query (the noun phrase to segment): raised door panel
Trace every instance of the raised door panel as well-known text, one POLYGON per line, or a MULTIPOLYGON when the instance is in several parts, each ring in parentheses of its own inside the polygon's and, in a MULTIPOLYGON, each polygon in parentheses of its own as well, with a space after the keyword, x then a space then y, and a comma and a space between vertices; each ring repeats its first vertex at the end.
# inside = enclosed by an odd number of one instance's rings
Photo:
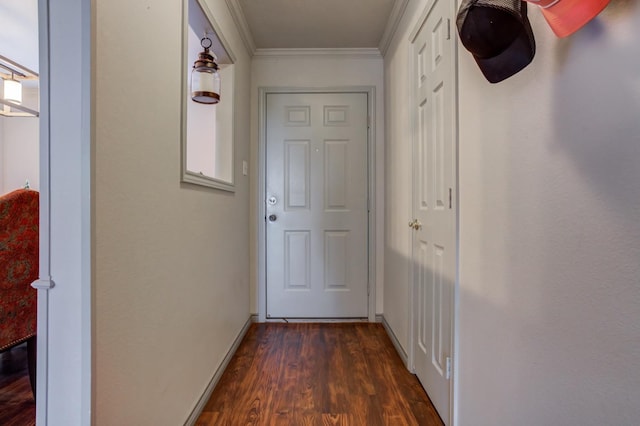
POLYGON ((351 253, 351 248, 349 243, 350 231, 326 231, 324 240, 325 242, 325 290, 332 291, 349 291, 348 273, 351 253))
POLYGON ((348 146, 348 140, 325 140, 325 153, 324 188, 325 196, 324 198, 326 211, 347 211, 348 197, 347 191, 348 189, 347 174, 348 146))
POLYGON ((310 140, 286 140, 284 143, 284 165, 285 175, 284 179, 285 209, 290 210, 309 209, 310 193, 310 140))
POLYGON ((310 247, 310 231, 286 231, 284 234, 284 262, 285 278, 284 282, 285 290, 308 290, 311 288, 310 247))

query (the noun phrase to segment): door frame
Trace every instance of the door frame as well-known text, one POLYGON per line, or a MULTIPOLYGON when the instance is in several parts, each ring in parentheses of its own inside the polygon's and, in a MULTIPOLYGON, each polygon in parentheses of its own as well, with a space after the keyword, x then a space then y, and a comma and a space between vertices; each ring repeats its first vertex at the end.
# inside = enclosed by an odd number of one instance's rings
POLYGON ((31 286, 37 290, 37 343, 36 424, 40 426, 61 421, 76 421, 80 424, 91 424, 94 415, 93 372, 93 283, 94 237, 93 233, 94 193, 94 106, 95 0, 76 0, 64 3, 47 0, 38 0, 38 21, 40 94, 39 150, 40 200, 39 223, 39 277, 31 286), (68 235, 58 229, 71 220, 78 232, 68 235), (78 370, 77 375, 67 374, 65 367, 74 362, 78 370), (69 40, 81 40, 70 45, 69 40), (65 111, 63 115, 54 112, 65 111))
POLYGON ((256 223, 257 235, 256 248, 257 260, 256 265, 258 321, 263 322, 267 321, 266 314, 266 213, 266 150, 267 94, 324 93, 367 93, 368 132, 367 136, 368 202, 368 322, 376 322, 376 243, 377 239, 376 190, 376 114, 376 86, 345 86, 343 87, 259 87, 258 106, 258 185, 256 197, 256 223))
MULTIPOLYGON (((458 398, 459 328, 460 262, 460 244, 459 169, 459 95, 457 31, 456 32, 454 19, 459 1, 450 2, 449 21, 449 34, 452 39, 450 45, 450 52, 452 56, 453 78, 453 103, 451 111, 453 115, 452 126, 452 135, 454 166, 453 175, 454 180, 452 201, 454 217, 455 274, 452 302, 452 322, 451 326, 452 340, 451 353, 452 363, 451 367, 450 406, 449 416, 451 425, 458 425, 458 398)), ((413 53, 413 46, 421 29, 425 24, 436 2, 446 0, 428 0, 414 26, 408 39, 410 48, 409 61, 409 75, 411 98, 411 111, 410 115, 411 131, 411 156, 414 151, 418 121, 415 110, 416 98, 414 87, 414 72, 416 65, 413 53)), ((414 237, 413 233, 409 240, 411 258, 409 264, 409 297, 408 301, 409 341, 407 359, 407 367, 411 372, 415 373, 414 351, 415 347, 414 330, 415 319, 414 304, 415 285, 414 276, 414 237)), ((413 216, 415 189, 412 176, 411 185, 411 202, 410 211, 413 216)))

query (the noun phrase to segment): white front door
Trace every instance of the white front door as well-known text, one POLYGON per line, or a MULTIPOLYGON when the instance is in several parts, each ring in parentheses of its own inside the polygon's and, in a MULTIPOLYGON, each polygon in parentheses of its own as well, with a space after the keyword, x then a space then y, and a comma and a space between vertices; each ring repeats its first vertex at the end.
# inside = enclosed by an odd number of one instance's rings
POLYGON ((367 317, 368 313, 368 190, 368 156, 367 93, 268 93, 267 97, 266 146, 266 220, 267 318, 342 318, 367 317))
POLYGON ((454 198, 453 192, 455 188, 455 86, 453 43, 450 26, 451 6, 447 0, 436 0, 431 3, 427 14, 413 41, 413 84, 415 96, 414 102, 413 175, 413 219, 410 224, 413 230, 413 364, 416 373, 445 424, 450 424, 451 400, 451 372, 453 333, 453 301, 456 266, 456 230, 454 198))

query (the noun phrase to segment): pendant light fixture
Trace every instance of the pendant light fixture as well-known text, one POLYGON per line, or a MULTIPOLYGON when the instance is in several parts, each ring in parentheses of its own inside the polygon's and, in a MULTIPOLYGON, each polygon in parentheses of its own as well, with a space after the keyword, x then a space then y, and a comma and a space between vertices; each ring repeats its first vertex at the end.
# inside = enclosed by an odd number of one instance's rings
POLYGON ((14 77, 13 72, 11 75, 11 79, 4 79, 4 99, 8 101, 14 102, 18 104, 22 104, 22 86, 21 82, 17 81, 14 77))
POLYGON ((10 59, 0 55, 0 78, 2 81, 3 91, 0 97, 0 116, 7 117, 39 117, 39 112, 27 106, 23 105, 23 92, 22 87, 24 81, 35 83, 38 81, 39 77, 37 73, 18 63, 10 59))
POLYGON ((194 63, 191 75, 191 92, 192 100, 199 103, 208 104, 217 104, 220 100, 220 77, 218 71, 219 67, 209 49, 212 45, 211 39, 205 36, 201 41, 201 45, 205 51, 198 53, 198 58, 194 63))

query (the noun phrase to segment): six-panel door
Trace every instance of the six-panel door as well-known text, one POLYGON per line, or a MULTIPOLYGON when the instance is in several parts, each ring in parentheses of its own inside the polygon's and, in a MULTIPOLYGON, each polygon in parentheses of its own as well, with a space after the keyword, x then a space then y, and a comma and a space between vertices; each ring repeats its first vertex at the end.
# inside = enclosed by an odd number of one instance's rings
POLYGON ((266 188, 267 290, 267 318, 344 318, 367 317, 368 255, 367 249, 368 215, 367 211, 368 163, 367 93, 268 93, 267 97, 266 188))

